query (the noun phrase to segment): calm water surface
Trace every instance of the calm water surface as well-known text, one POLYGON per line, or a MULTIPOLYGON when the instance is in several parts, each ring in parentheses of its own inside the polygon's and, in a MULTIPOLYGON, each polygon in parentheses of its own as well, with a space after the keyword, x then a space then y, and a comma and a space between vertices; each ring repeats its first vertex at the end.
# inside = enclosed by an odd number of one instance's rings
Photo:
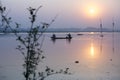
MULTIPOLYGON (((42 50, 44 51, 44 55, 46 56, 46 59, 39 65, 38 70, 39 70, 42 68, 47 65, 56 70, 63 69, 69 67, 72 74, 73 75, 54 75, 50 77, 49 77, 45 80, 120 80, 120 37, 120 33, 110 33, 104 33, 104 37, 99 37, 101 36, 97 33, 81 33, 85 35, 77 35, 77 33, 72 33, 70 34, 74 37, 73 38, 72 40, 57 40, 53 41, 49 38, 53 35, 50 33, 46 33, 45 36, 45 38, 42 50), (75 61, 77 61, 80 63, 75 63, 75 61)), ((20 52, 15 49, 18 43, 20 42, 16 42, 16 38, 12 34, 4 35, 1 34, 0 37, 0 80, 24 80, 22 73, 23 71, 23 66, 22 68, 23 61, 23 57, 20 53, 20 52)), ((66 33, 56 33, 56 36, 66 36, 66 33)))

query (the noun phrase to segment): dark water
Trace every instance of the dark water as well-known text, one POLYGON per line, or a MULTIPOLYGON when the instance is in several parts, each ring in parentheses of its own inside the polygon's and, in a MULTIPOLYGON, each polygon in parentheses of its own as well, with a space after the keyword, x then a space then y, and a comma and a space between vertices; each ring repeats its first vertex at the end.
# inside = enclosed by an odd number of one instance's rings
MULTIPOLYGON (((120 37, 120 33, 103 33, 104 35, 104 37, 100 37, 99 33, 80 33, 85 35, 76 35, 79 33, 71 33, 71 34, 73 38, 70 40, 57 40, 53 41, 49 38, 53 35, 50 33, 46 33, 45 36, 45 38, 43 46, 44 56, 45 54, 46 58, 39 66, 38 69, 39 71, 42 67, 43 69, 45 65, 47 65, 56 70, 63 69, 67 67, 69 67, 72 74, 73 75, 54 75, 46 79, 47 80, 120 80, 120 37), (78 63, 74 63, 77 61, 78 61, 78 63)), ((19 51, 18 51, 15 49, 18 43, 15 38, 12 34, 7 34, 9 35, 0 35, 0 80, 24 80, 22 73, 23 72, 23 68, 22 66, 23 62, 23 58, 19 51)), ((66 36, 66 33, 56 33, 57 36, 66 36)))

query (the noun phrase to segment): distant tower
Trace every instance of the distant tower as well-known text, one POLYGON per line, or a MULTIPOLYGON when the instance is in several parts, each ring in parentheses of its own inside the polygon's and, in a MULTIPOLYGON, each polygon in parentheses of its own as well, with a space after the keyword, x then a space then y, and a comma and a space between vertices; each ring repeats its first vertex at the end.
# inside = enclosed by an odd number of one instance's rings
POLYGON ((100 34, 101 32, 100 37, 103 37, 102 30, 102 25, 103 27, 102 23, 102 20, 100 18, 100 34))
POLYGON ((112 41, 113 49, 113 54, 115 50, 114 45, 114 37, 115 25, 114 19, 113 18, 112 25, 112 33, 113 43, 112 41))
POLYGON ((112 27, 113 25, 113 30, 112 31, 114 32, 115 23, 113 18, 112 27))

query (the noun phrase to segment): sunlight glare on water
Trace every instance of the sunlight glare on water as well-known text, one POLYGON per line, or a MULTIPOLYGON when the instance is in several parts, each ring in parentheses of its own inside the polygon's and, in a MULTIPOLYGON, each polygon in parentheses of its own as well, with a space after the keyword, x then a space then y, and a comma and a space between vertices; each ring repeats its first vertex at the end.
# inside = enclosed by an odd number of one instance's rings
POLYGON ((92 57, 94 57, 95 54, 94 47, 93 43, 91 43, 90 52, 92 57))

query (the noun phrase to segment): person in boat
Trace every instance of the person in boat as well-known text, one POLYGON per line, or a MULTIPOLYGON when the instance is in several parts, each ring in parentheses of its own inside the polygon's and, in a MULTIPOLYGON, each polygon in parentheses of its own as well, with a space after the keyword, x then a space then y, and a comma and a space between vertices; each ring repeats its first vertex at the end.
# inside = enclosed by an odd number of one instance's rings
POLYGON ((55 33, 54 35, 53 33, 52 38, 55 39, 56 37, 55 33))
POLYGON ((66 35, 68 36, 66 38, 72 39, 70 38, 72 38, 70 33, 66 35))

